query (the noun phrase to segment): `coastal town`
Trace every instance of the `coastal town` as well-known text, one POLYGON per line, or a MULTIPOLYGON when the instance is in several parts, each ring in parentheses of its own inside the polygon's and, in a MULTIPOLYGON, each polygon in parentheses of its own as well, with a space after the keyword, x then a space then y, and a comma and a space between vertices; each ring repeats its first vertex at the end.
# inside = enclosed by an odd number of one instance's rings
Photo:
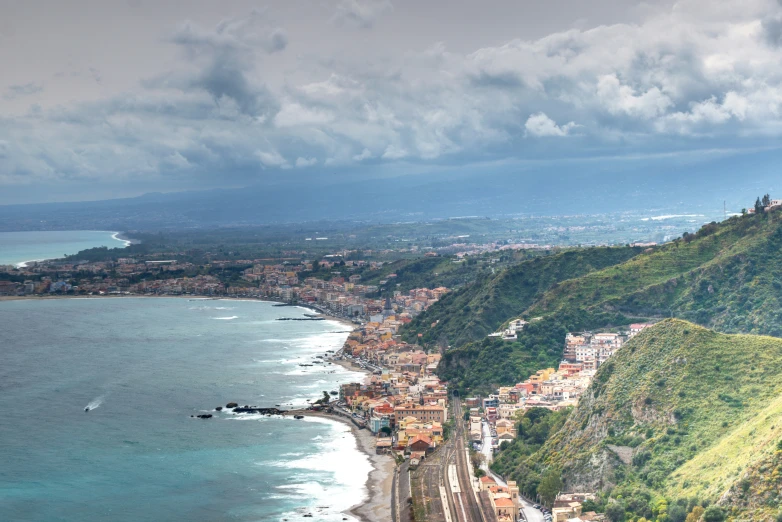
MULTIPOLYGON (((491 520, 513 522, 520 520, 566 522, 602 520, 602 515, 582 512, 581 505, 590 493, 562 495, 548 508, 524 499, 514 481, 506 481, 488 468, 494 454, 517 436, 516 426, 523 413, 533 408, 557 410, 575 405, 601 365, 649 324, 633 324, 625 331, 568 333, 559 367, 541 368, 523 382, 501 387, 484 397, 455 398, 436 373, 442 354, 402 341, 399 330, 449 292, 445 287, 387 291, 383 299, 379 287, 392 288, 396 274, 390 273, 377 284, 364 284, 356 270, 380 270, 382 261, 346 261, 340 258, 295 264, 267 264, 246 260, 213 263, 218 269, 244 267, 230 283, 212 274, 170 278, 195 267, 175 260, 119 258, 116 262, 57 264, 54 275, 50 264, 42 263, 13 269, 31 279, 18 282, 0 281, 0 296, 73 295, 100 296, 192 296, 216 298, 252 298, 308 306, 320 313, 350 321, 354 327, 335 359, 348 367, 366 371, 365 381, 343 384, 331 402, 313 404, 312 409, 325 410, 372 434, 375 454, 392 456, 410 474, 395 472, 395 481, 407 481, 408 490, 432 490, 429 496, 410 495, 410 508, 398 499, 392 509, 395 520, 417 520, 414 513, 425 513, 425 520, 491 520), (466 440, 463 453, 454 449, 466 440)), ((515 342, 529 323, 518 317, 488 337, 515 342)))
MULTIPOLYGON (((379 286, 361 284, 361 275, 349 275, 351 269, 366 268, 376 270, 383 266, 383 262, 347 261, 319 261, 317 269, 329 278, 311 277, 300 278, 301 273, 313 273, 313 264, 308 262, 294 265, 268 264, 246 260, 213 263, 213 270, 250 266, 241 270, 237 281, 225 282, 215 275, 196 275, 188 277, 166 277, 194 268, 193 264, 167 260, 148 260, 141 262, 131 258, 120 258, 115 262, 102 262, 71 264, 32 263, 25 267, 5 267, 20 277, 30 278, 20 282, 0 280, 0 296, 167 296, 234 297, 263 299, 308 305, 320 311, 344 318, 374 322, 393 314, 396 319, 391 333, 385 325, 381 335, 394 335, 399 327, 448 292, 446 288, 414 289, 403 295, 401 291, 392 291, 392 296, 385 299, 379 299, 379 286), (343 269, 332 274, 334 267, 343 269)), ((391 272, 381 284, 392 282, 396 275, 391 272)))
MULTIPOLYGON (((339 391, 339 399, 332 404, 331 411, 348 419, 358 427, 368 429, 375 438, 376 453, 394 455, 412 473, 410 479, 424 490, 426 478, 414 472, 432 460, 442 467, 440 455, 448 451, 445 447, 463 423, 472 445, 468 452, 481 455, 482 466, 465 465, 467 479, 461 482, 454 469, 447 474, 451 497, 445 485, 441 495, 428 498, 429 502, 440 503, 442 509, 431 512, 417 503, 427 503, 427 497, 411 499, 414 508, 426 513, 426 520, 494 520, 501 522, 536 520, 560 522, 604 521, 603 515, 582 510, 582 503, 595 497, 589 492, 558 495, 550 509, 523 499, 514 481, 505 481, 487 467, 494 453, 517 436, 516 426, 523 413, 533 408, 556 410, 575 405, 592 380, 598 368, 605 363, 630 339, 651 325, 647 323, 631 324, 628 329, 617 332, 591 332, 569 333, 566 338, 563 358, 558 368, 543 368, 524 381, 511 386, 501 387, 487 397, 449 398, 448 385, 435 375, 441 353, 427 353, 419 347, 400 341, 396 330, 407 320, 406 313, 396 315, 388 305, 383 313, 357 328, 349 336, 338 357, 368 372, 364 382, 343 384, 339 391), (482 518, 460 517, 458 508, 448 509, 453 503, 466 505, 464 491, 471 492, 482 518), (466 414, 455 415, 463 406, 466 414)), ((528 323, 523 318, 509 321, 507 328, 490 336, 514 340, 528 323)))

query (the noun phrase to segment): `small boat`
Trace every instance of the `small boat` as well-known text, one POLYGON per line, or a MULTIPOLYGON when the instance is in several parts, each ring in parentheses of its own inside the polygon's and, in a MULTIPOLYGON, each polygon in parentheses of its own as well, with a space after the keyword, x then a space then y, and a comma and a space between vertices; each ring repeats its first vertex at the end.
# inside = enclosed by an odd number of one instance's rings
POLYGON ((90 410, 90 407, 88 406, 89 407, 85 407, 84 411, 87 412, 91 411, 90 410))

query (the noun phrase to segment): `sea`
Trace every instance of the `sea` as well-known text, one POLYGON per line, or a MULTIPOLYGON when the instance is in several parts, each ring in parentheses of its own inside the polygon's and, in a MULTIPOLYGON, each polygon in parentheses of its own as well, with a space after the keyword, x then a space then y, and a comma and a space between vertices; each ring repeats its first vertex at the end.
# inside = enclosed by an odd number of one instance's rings
POLYGON ((61 258, 67 255, 72 255, 87 249, 106 246, 110 248, 125 247, 129 242, 118 238, 118 233, 107 231, 26 231, 24 232, 0 232, 0 265, 13 265, 20 266, 27 262, 61 258))
POLYGON ((313 364, 317 356, 340 348, 347 337, 349 327, 336 321, 278 321, 282 318, 304 318, 308 310, 257 301, 119 297, 0 301, 0 348, 0 521, 275 521, 308 519, 329 522, 355 519, 342 513, 367 498, 366 481, 372 466, 346 425, 323 418, 296 419, 214 411, 229 402, 266 407, 281 405, 283 409, 303 406, 344 384, 364 377, 334 364, 313 364), (197 419, 194 415, 213 413, 212 419, 197 419))

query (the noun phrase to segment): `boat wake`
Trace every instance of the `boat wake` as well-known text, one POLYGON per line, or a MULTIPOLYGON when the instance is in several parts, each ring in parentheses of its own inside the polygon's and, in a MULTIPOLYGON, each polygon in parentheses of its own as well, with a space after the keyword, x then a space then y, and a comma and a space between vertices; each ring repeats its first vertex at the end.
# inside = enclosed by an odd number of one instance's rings
POLYGON ((87 412, 93 410, 97 408, 102 404, 104 400, 104 396, 101 396, 93 400, 84 408, 85 412, 87 412))

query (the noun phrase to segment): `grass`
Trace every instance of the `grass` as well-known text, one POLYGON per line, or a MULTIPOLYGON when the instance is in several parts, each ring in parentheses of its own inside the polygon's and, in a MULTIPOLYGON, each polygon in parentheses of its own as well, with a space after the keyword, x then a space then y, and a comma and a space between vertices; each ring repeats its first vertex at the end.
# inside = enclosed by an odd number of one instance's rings
POLYGON ((723 494, 744 472, 746 468, 774 453, 777 442, 782 436, 782 396, 778 396, 765 408, 730 433, 719 440, 714 446, 699 454, 679 468, 672 474, 665 491, 667 495, 677 498, 697 496, 703 498, 716 498, 723 494))
POLYGON ((782 433, 782 340, 765 336, 721 334, 681 320, 668 319, 646 330, 626 345, 603 367, 565 425, 531 459, 564 469, 567 486, 576 489, 594 480, 603 484, 637 485, 672 500, 694 496, 715 501, 751 465, 774 449, 782 433), (633 464, 625 466, 612 459, 607 448, 608 444, 633 447, 633 464))

